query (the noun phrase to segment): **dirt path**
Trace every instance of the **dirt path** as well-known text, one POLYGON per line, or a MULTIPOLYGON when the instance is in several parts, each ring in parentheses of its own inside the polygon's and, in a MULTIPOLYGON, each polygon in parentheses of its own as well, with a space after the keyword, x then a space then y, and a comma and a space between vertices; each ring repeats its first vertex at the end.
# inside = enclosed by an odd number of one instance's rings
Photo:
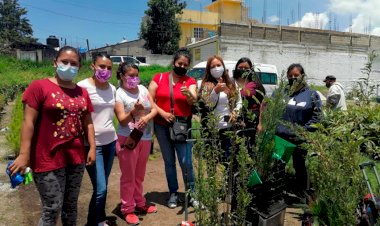
MULTIPOLYGON (((40 211, 41 207, 38 192, 33 184, 26 186, 22 185, 17 189, 10 189, 7 175, 4 173, 0 173, 0 226, 16 226, 37 225, 40 215, 40 211)), ((152 225, 157 226, 176 225, 184 219, 184 210, 181 206, 174 209, 170 209, 166 207, 166 202, 168 197, 164 166, 162 158, 158 151, 148 162, 144 186, 147 200, 157 205, 158 213, 144 216, 140 218, 142 226, 152 225)), ((112 212, 119 202, 119 183, 120 171, 117 158, 116 157, 109 180, 109 191, 107 199, 106 212, 108 216, 113 216, 116 220, 116 225, 127 225, 123 220, 117 217, 112 212)), ((78 202, 78 225, 85 225, 87 216, 88 205, 92 192, 92 186, 87 173, 85 173, 78 202)), ((302 225, 297 218, 301 210, 288 208, 286 216, 285 226, 289 226, 302 225)), ((0 156, 2 157, 11 153, 9 148, 6 144, 5 136, 5 132, 0 132, 0 156)), ((5 110, 7 113, 0 124, 0 129, 5 127, 9 123, 11 116, 12 102, 5 110)), ((180 185, 180 191, 184 191, 180 170, 177 168, 180 185)), ((0 163, 0 172, 5 172, 6 161, 2 160, 0 163)), ((195 219, 194 213, 192 208, 189 208, 189 219, 195 219)), ((156 141, 155 146, 158 146, 156 141)))

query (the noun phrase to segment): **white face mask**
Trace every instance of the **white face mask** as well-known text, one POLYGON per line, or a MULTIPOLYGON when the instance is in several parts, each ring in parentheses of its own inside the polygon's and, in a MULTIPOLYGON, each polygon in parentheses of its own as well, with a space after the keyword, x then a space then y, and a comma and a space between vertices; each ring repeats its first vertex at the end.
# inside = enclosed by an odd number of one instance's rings
POLYGON ((217 79, 221 77, 223 75, 224 71, 224 70, 223 66, 219 66, 219 67, 212 68, 210 71, 212 76, 217 79))

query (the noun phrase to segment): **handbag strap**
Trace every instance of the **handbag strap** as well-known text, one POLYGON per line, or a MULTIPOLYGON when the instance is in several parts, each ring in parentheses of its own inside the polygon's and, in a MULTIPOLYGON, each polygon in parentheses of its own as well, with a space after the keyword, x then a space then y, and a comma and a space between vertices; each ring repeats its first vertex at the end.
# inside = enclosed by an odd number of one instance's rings
POLYGON ((171 114, 175 115, 174 114, 174 103, 173 88, 173 82, 172 73, 170 73, 169 75, 169 79, 170 95, 170 110, 171 114))

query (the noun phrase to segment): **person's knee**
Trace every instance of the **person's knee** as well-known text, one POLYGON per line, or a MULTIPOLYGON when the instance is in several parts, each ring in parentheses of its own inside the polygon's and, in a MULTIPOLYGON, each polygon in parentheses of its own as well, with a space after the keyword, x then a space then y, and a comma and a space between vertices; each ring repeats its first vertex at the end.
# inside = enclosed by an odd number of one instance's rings
POLYGON ((107 187, 105 186, 100 187, 96 192, 96 195, 97 199, 104 199, 106 197, 107 193, 107 187))

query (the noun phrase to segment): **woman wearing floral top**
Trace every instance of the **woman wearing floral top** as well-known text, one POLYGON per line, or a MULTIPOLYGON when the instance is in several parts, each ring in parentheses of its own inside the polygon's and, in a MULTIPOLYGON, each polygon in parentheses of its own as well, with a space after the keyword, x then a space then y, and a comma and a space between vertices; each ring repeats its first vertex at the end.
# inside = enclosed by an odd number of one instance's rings
POLYGON ((94 164, 95 158, 95 145, 94 130, 91 115, 93 108, 88 94, 86 90, 76 85, 73 81, 77 74, 80 66, 80 55, 75 48, 67 46, 60 49, 54 62, 56 70, 55 77, 33 81, 24 93, 22 100, 25 106, 23 123, 21 131, 21 137, 20 154, 9 168, 12 173, 23 172, 30 164, 36 186, 40 194, 42 205, 42 214, 39 225, 55 225, 60 213, 63 225, 76 225, 77 211, 77 203, 85 164, 90 165, 94 164), (84 143, 86 137, 89 144, 89 151, 86 158, 84 143))

